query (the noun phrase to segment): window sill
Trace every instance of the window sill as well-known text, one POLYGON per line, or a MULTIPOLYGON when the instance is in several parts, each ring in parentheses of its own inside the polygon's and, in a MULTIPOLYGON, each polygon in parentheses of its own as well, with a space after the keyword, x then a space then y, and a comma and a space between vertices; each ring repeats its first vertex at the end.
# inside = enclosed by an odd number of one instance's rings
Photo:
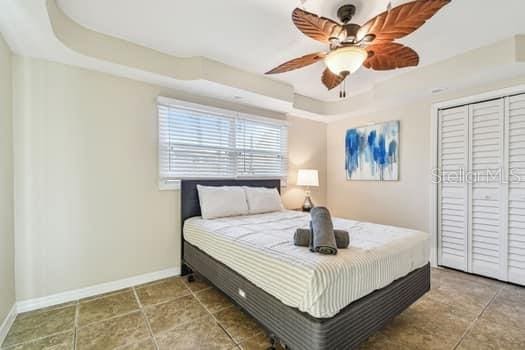
POLYGON ((181 181, 179 180, 160 180, 159 183, 159 190, 163 191, 174 190, 180 190, 181 185, 181 181))
MULTIPOLYGON (((159 190, 162 191, 168 191, 173 190, 177 191, 180 190, 181 186, 181 180, 160 180, 159 183, 159 190)), ((286 179, 281 179, 281 188, 286 188, 288 184, 286 179)), ((238 178, 241 179, 248 180, 248 178, 238 178)), ((256 179, 258 178, 253 178, 256 179)), ((202 179, 205 180, 207 179, 202 179)))

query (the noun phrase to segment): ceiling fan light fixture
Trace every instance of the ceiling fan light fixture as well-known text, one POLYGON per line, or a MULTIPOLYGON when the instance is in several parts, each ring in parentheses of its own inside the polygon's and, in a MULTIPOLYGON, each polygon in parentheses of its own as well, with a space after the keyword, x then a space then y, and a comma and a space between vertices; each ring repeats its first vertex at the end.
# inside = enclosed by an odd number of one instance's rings
MULTIPOLYGON (((292 21, 300 32, 313 39, 329 46, 329 51, 311 53, 288 61, 265 73, 270 74, 283 73, 302 68, 323 61, 327 67, 322 73, 321 82, 329 90, 342 85, 340 95, 343 99, 346 95, 345 86, 347 78, 350 74, 355 73, 361 66, 378 71, 383 71, 415 66, 419 65, 419 56, 414 50, 395 41, 412 33, 422 26, 443 7, 453 0, 403 0, 403 4, 393 8, 390 1, 387 11, 381 13, 366 22, 361 26, 351 22, 352 18, 356 12, 356 7, 351 4, 341 6, 337 13, 341 23, 305 10, 298 7, 292 11, 292 21)), ((299 0, 303 6, 307 0, 299 0)))
POLYGON ((340 75, 345 72, 348 74, 352 74, 360 68, 364 62, 368 57, 368 53, 365 49, 355 46, 349 46, 347 47, 343 47, 330 52, 325 58, 324 61, 329 70, 336 75, 340 75))

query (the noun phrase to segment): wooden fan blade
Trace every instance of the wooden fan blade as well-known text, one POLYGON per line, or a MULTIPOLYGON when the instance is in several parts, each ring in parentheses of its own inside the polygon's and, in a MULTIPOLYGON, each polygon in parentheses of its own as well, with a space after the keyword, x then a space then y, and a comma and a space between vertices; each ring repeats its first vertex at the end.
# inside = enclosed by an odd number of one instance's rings
POLYGON ((322 59, 326 56, 326 52, 317 52, 319 53, 314 53, 297 58, 286 62, 280 65, 265 73, 266 74, 275 74, 282 73, 301 68, 315 63, 322 59))
POLYGON ((341 76, 337 75, 332 72, 327 68, 323 71, 323 72, 321 80, 324 85, 329 89, 327 90, 331 90, 339 85, 346 77, 341 76))
POLYGON ((419 62, 419 56, 414 50, 401 44, 389 42, 391 43, 370 45, 367 49, 369 53, 369 58, 362 64, 367 68, 382 71, 413 66, 417 66, 419 62))
POLYGON ((373 43, 376 44, 388 42, 401 38, 413 32, 419 28, 443 7, 448 4, 452 0, 417 0, 396 7, 390 10, 384 12, 370 20, 362 26, 358 32, 357 38, 362 39, 368 34, 372 34, 376 37, 373 43))
POLYGON ((292 19, 297 28, 304 34, 312 39, 317 40, 323 43, 329 43, 331 38, 342 38, 347 37, 343 26, 334 21, 303 10, 297 7, 292 13, 292 19))

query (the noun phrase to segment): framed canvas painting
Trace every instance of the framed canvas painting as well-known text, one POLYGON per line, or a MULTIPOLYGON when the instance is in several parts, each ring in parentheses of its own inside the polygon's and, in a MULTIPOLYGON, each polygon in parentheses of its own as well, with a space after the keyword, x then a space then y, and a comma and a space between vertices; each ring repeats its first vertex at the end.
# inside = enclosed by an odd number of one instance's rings
POLYGON ((399 180, 399 132, 400 124, 398 120, 368 126, 348 129, 346 133, 345 146, 345 168, 347 180, 366 180, 389 181, 395 181, 399 180))

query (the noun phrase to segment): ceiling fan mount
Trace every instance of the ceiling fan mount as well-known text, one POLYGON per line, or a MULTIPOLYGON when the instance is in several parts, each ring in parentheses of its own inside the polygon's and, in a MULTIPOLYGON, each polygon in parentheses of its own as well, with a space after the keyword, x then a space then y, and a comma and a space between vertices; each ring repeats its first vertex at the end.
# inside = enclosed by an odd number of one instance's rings
MULTIPOLYGON (((443 7, 453 0, 414 0, 383 12, 365 23, 361 26, 350 22, 356 12, 356 6, 351 4, 342 5, 337 11, 337 15, 341 23, 298 8, 292 12, 292 20, 295 25, 302 33, 311 38, 327 45, 327 50, 306 55, 286 62, 265 73, 272 74, 282 73, 301 68, 323 61, 326 66, 321 79, 322 83, 330 90, 344 83, 345 79, 356 71, 362 66, 369 69, 382 71, 415 66, 419 65, 419 55, 414 50, 394 41, 412 33, 423 25, 443 7)), ((339 96, 345 97, 344 84, 339 96)))
POLYGON ((337 12, 337 16, 342 23, 342 28, 344 28, 345 36, 344 38, 332 38, 338 40, 338 44, 356 44, 358 32, 361 26, 355 23, 350 23, 357 10, 356 6, 352 4, 347 4, 340 7, 337 12))
POLYGON ((346 24, 350 22, 355 14, 356 14, 356 6, 352 4, 347 4, 340 7, 337 12, 337 16, 343 24, 346 24))

